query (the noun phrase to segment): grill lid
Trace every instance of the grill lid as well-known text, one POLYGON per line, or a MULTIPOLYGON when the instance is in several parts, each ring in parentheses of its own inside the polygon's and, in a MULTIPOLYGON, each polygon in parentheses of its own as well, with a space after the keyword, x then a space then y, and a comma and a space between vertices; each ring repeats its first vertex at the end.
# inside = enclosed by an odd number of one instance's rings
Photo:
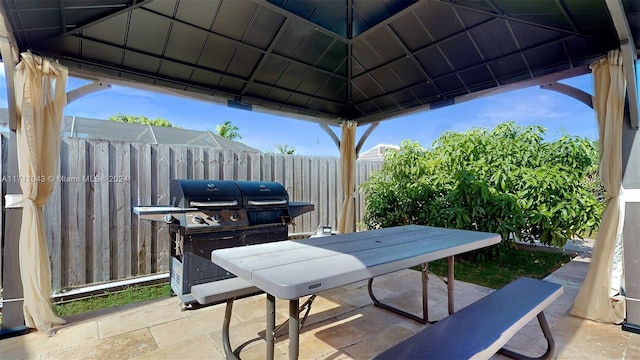
POLYGON ((243 203, 242 193, 234 181, 220 180, 203 180, 181 179, 172 179, 170 185, 171 205, 182 208, 240 208, 243 203))
POLYGON ((289 201, 288 200, 288 194, 283 186, 277 182, 255 181, 237 181, 235 182, 243 195, 243 201, 242 206, 247 209, 287 209, 289 201))

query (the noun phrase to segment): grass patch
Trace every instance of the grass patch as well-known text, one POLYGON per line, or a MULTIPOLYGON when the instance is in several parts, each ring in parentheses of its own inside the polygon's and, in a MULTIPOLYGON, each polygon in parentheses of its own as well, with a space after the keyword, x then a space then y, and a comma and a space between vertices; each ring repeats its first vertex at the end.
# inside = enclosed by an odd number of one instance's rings
POLYGON ((148 286, 130 286, 118 291, 112 291, 106 290, 104 293, 85 298, 62 302, 54 303, 54 310, 58 316, 63 317, 86 312, 113 307, 119 306, 132 303, 160 298, 169 297, 170 291, 170 287, 168 283, 148 286))
MULTIPOLYGON (((454 276, 458 280, 497 289, 521 277, 528 277, 542 279, 570 261, 572 256, 562 253, 557 253, 544 251, 520 249, 507 249, 503 258, 497 259, 480 261, 476 260, 472 261, 456 257, 454 269, 454 276)), ((429 271, 438 276, 447 276, 447 265, 446 258, 429 263, 429 271)))

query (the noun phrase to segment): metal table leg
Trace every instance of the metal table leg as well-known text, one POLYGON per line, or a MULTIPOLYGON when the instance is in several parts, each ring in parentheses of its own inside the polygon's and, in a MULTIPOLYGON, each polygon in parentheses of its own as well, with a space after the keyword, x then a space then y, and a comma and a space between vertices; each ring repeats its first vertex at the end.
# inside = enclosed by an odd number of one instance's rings
POLYGON ((299 355, 299 299, 293 299, 289 301, 289 356, 290 360, 297 360, 299 355))
POLYGON ((421 268, 422 276, 423 315, 420 317, 384 303, 378 300, 373 293, 372 286, 373 278, 369 279, 367 287, 369 295, 375 306, 388 310, 423 324, 429 323, 428 316, 428 264, 424 263, 421 268))
POLYGON ((265 336, 266 344, 266 360, 274 360, 274 347, 275 325, 275 296, 268 294, 266 296, 266 332, 265 336))
MULTIPOLYGON (((422 308, 423 316, 421 317, 381 302, 374 296, 372 286, 373 278, 369 279, 367 286, 369 294, 375 306, 391 311, 423 324, 430 323, 428 316, 428 263, 421 264, 422 300, 422 308)), ((447 278, 448 304, 448 313, 451 314, 455 312, 454 301, 454 255, 447 258, 448 271, 447 278)))
POLYGON ((447 257, 448 273, 447 277, 448 299, 448 310, 449 316, 455 312, 454 305, 454 256, 447 257))
POLYGON ((230 322, 232 315, 232 311, 234 299, 228 299, 226 303, 224 321, 223 319, 222 337, 225 356, 227 360, 238 360, 234 353, 230 343, 230 339, 229 332, 230 322))

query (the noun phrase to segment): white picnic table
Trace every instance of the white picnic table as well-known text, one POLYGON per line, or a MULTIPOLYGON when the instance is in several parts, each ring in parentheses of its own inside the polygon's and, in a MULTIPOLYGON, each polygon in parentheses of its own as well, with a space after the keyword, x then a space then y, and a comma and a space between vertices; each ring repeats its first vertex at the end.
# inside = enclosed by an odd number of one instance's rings
POLYGON ((274 349, 275 298, 290 300, 289 331, 289 359, 297 359, 299 351, 299 298, 363 280, 369 280, 369 292, 375 304, 422 322, 428 321, 426 283, 428 262, 448 257, 449 271, 448 291, 449 295, 449 313, 453 312, 453 256, 499 243, 501 239, 498 234, 415 225, 408 225, 367 231, 292 241, 275 242, 249 246, 214 250, 211 255, 212 261, 223 268, 264 291, 267 295, 267 359, 273 359, 274 349), (423 264, 423 316, 419 317, 391 307, 378 301, 373 294, 371 285, 374 277, 413 267, 423 264))

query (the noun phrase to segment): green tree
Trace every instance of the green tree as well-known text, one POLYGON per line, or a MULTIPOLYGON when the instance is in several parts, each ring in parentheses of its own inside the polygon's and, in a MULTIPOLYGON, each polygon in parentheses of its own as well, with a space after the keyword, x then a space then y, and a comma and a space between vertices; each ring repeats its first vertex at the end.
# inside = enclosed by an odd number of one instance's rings
POLYGON ((166 127, 177 127, 173 125, 167 120, 160 118, 150 119, 145 116, 140 115, 138 116, 126 115, 118 113, 117 115, 110 116, 108 120, 112 121, 139 124, 166 127))
POLYGON ((296 149, 294 146, 292 146, 284 144, 276 144, 275 146, 277 151, 279 154, 288 155, 292 155, 295 153, 296 149))
POLYGON ((230 121, 225 121, 223 124, 216 126, 216 132, 221 136, 228 139, 233 140, 240 139, 242 138, 239 132, 239 128, 231 123, 230 121))
POLYGON ((566 136, 554 142, 543 142, 544 129, 537 126, 521 127, 509 122, 497 126, 492 130, 474 129, 464 133, 447 132, 434 142, 432 149, 424 149, 414 142, 403 142, 399 151, 388 154, 380 171, 374 173, 362 187, 367 199, 365 222, 370 228, 391 226, 410 223, 501 233, 503 240, 511 240, 514 236, 531 241, 537 239, 548 245, 563 246, 569 238, 579 235, 597 227, 603 207, 586 181, 594 169, 597 151, 592 142, 582 138, 566 136))

